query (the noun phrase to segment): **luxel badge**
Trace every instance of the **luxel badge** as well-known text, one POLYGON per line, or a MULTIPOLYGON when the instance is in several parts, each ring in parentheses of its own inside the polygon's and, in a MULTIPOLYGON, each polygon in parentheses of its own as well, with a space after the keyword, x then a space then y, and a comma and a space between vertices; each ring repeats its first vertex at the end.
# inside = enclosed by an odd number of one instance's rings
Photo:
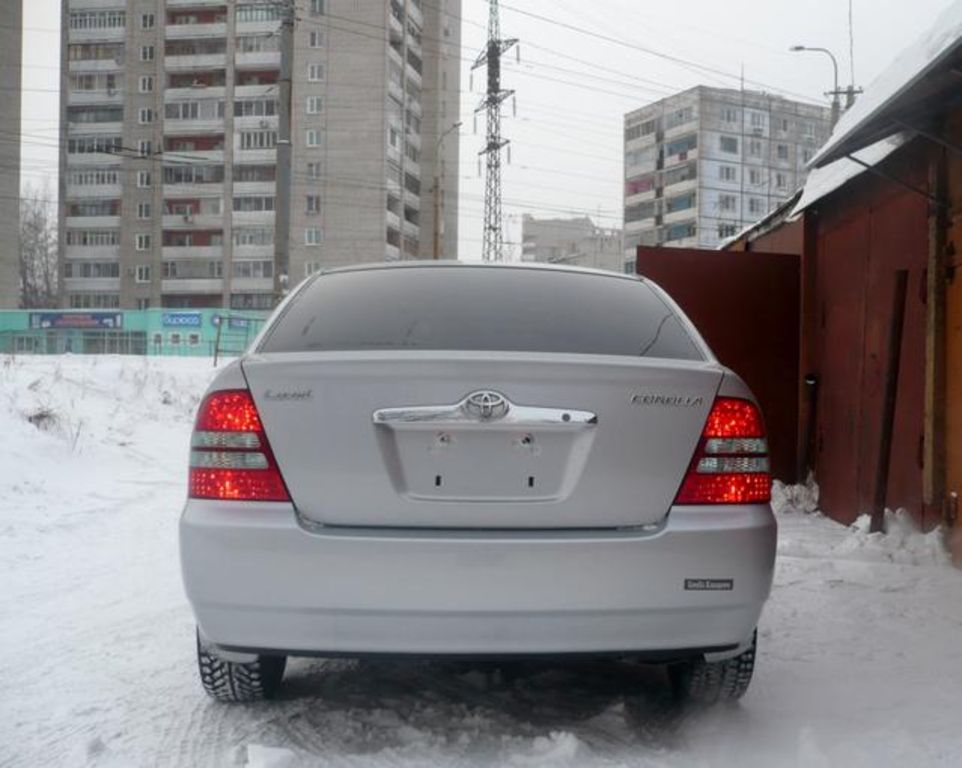
POLYGON ((684 588, 687 591, 733 591, 733 579, 685 579, 684 588))

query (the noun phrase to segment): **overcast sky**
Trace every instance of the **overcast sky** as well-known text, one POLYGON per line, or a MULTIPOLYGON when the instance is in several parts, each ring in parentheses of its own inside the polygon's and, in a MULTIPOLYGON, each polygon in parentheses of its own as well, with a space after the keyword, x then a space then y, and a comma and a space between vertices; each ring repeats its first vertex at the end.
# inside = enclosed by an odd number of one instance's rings
MULTIPOLYGON (((504 172, 506 239, 513 244, 520 240, 520 217, 524 212, 543 217, 590 214, 602 226, 621 226, 622 115, 664 96, 698 84, 737 87, 743 68, 747 87, 828 104, 822 93, 832 87, 832 64, 823 54, 787 52, 794 43, 830 48, 839 60, 842 86, 850 81, 848 0, 677 0, 657 3, 644 0, 506 0, 502 5, 502 36, 520 38, 520 65, 511 52, 506 62, 502 86, 517 91, 517 117, 510 103, 505 108, 504 135, 512 140, 511 163, 504 172), (627 47, 586 33, 622 40, 635 47, 627 47), (671 61, 639 48, 666 54, 684 62, 671 61)), ((56 186, 60 0, 24 0, 23 182, 56 186)), ((853 0, 855 84, 867 87, 900 50, 925 31, 954 0, 853 0)), ((484 81, 483 70, 475 74, 474 93, 469 92, 468 63, 463 76, 460 258, 473 259, 480 253, 483 180, 478 173, 478 152, 483 140, 483 119, 474 133, 474 113, 484 81)), ((484 0, 462 0, 464 59, 473 59, 485 41, 488 3, 484 0)), ((517 244, 508 250, 518 256, 517 244)))

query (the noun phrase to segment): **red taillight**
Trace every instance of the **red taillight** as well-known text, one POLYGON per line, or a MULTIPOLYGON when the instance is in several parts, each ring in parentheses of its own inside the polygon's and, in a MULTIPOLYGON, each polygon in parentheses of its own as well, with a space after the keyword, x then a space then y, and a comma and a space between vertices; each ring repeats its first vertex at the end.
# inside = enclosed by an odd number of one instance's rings
POLYGON ((757 406, 748 401, 734 398, 717 398, 708 417, 695 454, 676 499, 675 504, 727 504, 762 503, 770 501, 771 482, 767 443, 761 414, 757 406))
POLYGON ((289 495, 276 463, 252 397, 248 390, 225 390, 210 394, 201 405, 192 435, 189 480, 189 494, 190 498, 254 501, 290 501, 289 495))

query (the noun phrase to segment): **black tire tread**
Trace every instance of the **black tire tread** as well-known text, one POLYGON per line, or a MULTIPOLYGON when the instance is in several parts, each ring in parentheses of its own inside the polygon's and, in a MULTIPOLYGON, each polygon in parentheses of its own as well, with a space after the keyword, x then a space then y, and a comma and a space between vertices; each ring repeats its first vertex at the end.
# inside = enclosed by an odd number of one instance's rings
POLYGON ((286 657, 258 656, 256 661, 248 663, 231 662, 220 658, 210 651, 198 636, 197 645, 198 666, 201 683, 206 693, 217 701, 232 703, 250 702, 273 698, 276 694, 281 682, 286 664, 286 657))
POLYGON ((746 692, 752 679, 756 656, 757 636, 753 636, 751 645, 739 655, 725 660, 714 662, 698 659, 677 665, 671 670, 676 692, 680 697, 699 704, 710 705, 724 701, 733 702, 739 700, 746 692))

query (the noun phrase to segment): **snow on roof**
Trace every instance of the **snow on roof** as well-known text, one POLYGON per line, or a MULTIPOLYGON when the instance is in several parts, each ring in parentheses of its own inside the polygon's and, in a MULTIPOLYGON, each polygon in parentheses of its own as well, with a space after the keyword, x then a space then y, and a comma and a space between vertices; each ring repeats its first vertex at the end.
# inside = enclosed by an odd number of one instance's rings
POLYGON ((842 144, 855 138, 858 132, 883 113, 894 101, 917 85, 927 74, 957 49, 962 41, 962 1, 957 0, 938 17, 931 28, 912 45, 902 51, 891 64, 870 85, 856 104, 843 115, 828 141, 815 156, 811 162, 812 168, 830 161, 842 144))
MULTIPOLYGON (((814 203, 837 190, 866 171, 865 166, 847 158, 842 158, 825 166, 813 169, 808 176, 802 195, 791 215, 795 216, 814 203)), ((877 165, 908 141, 913 134, 903 132, 882 140, 854 153, 853 157, 870 166, 877 165)))

